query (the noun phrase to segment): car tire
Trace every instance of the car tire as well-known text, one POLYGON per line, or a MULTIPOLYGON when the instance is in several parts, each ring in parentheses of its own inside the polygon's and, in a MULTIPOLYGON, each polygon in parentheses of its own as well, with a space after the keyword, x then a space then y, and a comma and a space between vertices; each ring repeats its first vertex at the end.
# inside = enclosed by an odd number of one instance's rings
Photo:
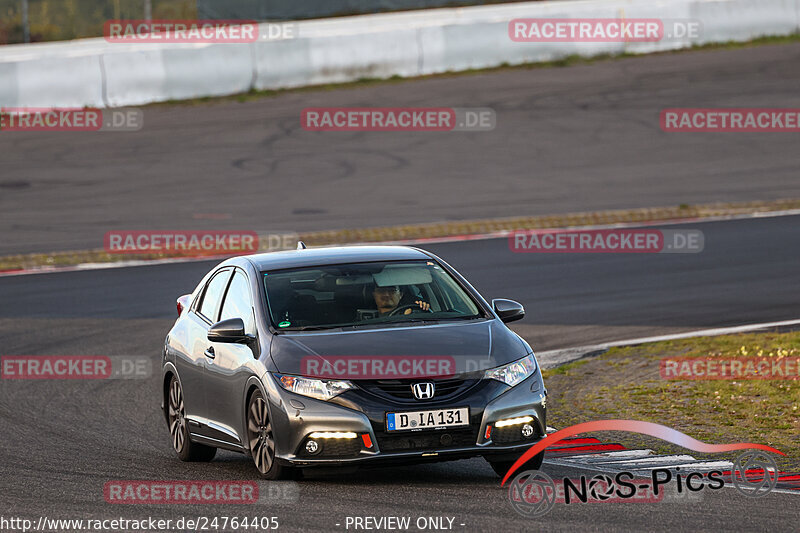
POLYGON ((184 399, 181 385, 176 376, 172 376, 169 385, 167 397, 168 415, 168 424, 173 448, 181 461, 194 462, 207 462, 212 460, 216 454, 217 448, 192 442, 189 436, 185 413, 184 399))
MULTIPOLYGON (((487 461, 498 476, 502 478, 504 477, 516 461, 514 460, 504 460, 496 461, 486 457, 487 461)), ((540 469, 544 458, 544 451, 536 455, 515 471, 518 473, 527 470, 536 470, 540 469)))
POLYGON ((251 396, 247 408, 247 436, 250 453, 259 474, 263 479, 277 480, 294 478, 296 473, 294 468, 279 464, 276 459, 274 435, 270 418, 269 409, 261 391, 256 389, 251 396))

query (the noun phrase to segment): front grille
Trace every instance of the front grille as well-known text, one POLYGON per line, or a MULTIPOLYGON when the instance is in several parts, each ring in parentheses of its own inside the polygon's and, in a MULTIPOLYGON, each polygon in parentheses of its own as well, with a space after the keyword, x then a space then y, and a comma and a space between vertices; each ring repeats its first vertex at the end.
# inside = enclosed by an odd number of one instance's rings
POLYGON ((492 428, 491 439, 494 444, 501 444, 536 440, 538 437, 538 432, 537 427, 534 423, 534 433, 528 438, 522 436, 521 432, 522 424, 517 424, 498 428, 492 428))
POLYGON ((461 376, 456 378, 434 379, 378 380, 360 380, 356 382, 363 390, 384 398, 405 402, 425 403, 451 399, 456 397, 470 389, 478 383, 481 379, 465 379, 461 376), (435 388, 433 398, 422 400, 415 399, 412 389, 414 383, 432 382, 435 388))
POLYGON ((477 430, 471 426, 466 428, 437 430, 429 431, 407 432, 396 434, 378 431, 376 437, 379 449, 383 453, 396 451, 429 450, 439 450, 451 448, 456 448, 475 445, 477 440, 477 430))
POLYGON ((497 444, 517 442, 525 439, 521 434, 521 425, 515 425, 499 428, 493 428, 491 436, 492 442, 497 444))
POLYGON ((358 456, 362 448, 361 439, 314 439, 321 445, 321 450, 314 454, 309 453, 305 448, 306 441, 303 441, 300 451, 299 456, 306 458, 317 458, 321 457, 330 458, 337 457, 342 458, 358 456))

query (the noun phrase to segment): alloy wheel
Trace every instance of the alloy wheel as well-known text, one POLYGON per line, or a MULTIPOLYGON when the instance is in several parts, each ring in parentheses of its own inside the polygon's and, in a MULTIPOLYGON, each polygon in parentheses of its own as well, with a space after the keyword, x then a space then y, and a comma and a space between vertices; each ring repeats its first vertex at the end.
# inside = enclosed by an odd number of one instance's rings
POLYGON ((171 435, 173 447, 179 453, 183 450, 185 442, 185 430, 186 426, 183 396, 180 384, 177 379, 173 379, 170 388, 168 405, 169 427, 171 435))
POLYGON ((257 469, 263 474, 268 472, 272 467, 275 455, 275 444, 271 424, 269 420, 268 409, 265 401, 258 392, 250 403, 248 418, 248 435, 250 447, 257 469))

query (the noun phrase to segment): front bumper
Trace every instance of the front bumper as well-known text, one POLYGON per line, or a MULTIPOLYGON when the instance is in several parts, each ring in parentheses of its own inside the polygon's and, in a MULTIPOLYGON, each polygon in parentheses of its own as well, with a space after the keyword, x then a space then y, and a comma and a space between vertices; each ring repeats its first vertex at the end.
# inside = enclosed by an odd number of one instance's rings
POLYGON ((478 456, 493 457, 504 460, 518 456, 546 435, 546 392, 538 369, 534 374, 513 388, 491 379, 484 379, 461 394, 443 401, 418 402, 394 401, 360 389, 348 391, 331 401, 322 401, 288 392, 278 385, 269 373, 263 379, 273 381, 269 385, 272 417, 276 438, 276 457, 280 463, 303 467, 351 465, 403 464, 461 459, 478 456), (469 407, 469 427, 397 432, 387 432, 385 426, 385 412, 395 412, 450 408, 469 407), (535 430, 531 436, 509 441, 509 426, 500 432, 493 426, 497 421, 531 416, 529 423, 535 430), (315 438, 322 449, 311 455, 305 446, 312 433, 346 433, 355 434, 356 439, 335 439, 315 438), (502 442, 494 442, 491 437, 503 434, 502 442), (487 428, 492 426, 487 439, 487 428))

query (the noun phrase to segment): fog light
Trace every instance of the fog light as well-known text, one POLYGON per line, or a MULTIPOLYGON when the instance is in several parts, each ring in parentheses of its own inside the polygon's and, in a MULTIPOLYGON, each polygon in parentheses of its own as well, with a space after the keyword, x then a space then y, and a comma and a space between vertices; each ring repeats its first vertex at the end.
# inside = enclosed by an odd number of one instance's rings
POLYGON ((316 454, 320 450, 320 446, 317 442, 313 440, 309 440, 306 444, 305 448, 308 453, 312 454, 316 454))
POLYGON ((529 424, 528 425, 527 423, 522 426, 521 433, 523 437, 528 438, 532 435, 533 435, 534 431, 533 427, 529 424))
POLYGON ((498 421, 495 425, 497 428, 519 424, 527 423, 533 421, 533 416, 524 416, 522 417, 502 420, 498 421))
POLYGON ((357 438, 357 434, 353 432, 315 432, 310 435, 310 438, 315 439, 353 439, 357 438))

